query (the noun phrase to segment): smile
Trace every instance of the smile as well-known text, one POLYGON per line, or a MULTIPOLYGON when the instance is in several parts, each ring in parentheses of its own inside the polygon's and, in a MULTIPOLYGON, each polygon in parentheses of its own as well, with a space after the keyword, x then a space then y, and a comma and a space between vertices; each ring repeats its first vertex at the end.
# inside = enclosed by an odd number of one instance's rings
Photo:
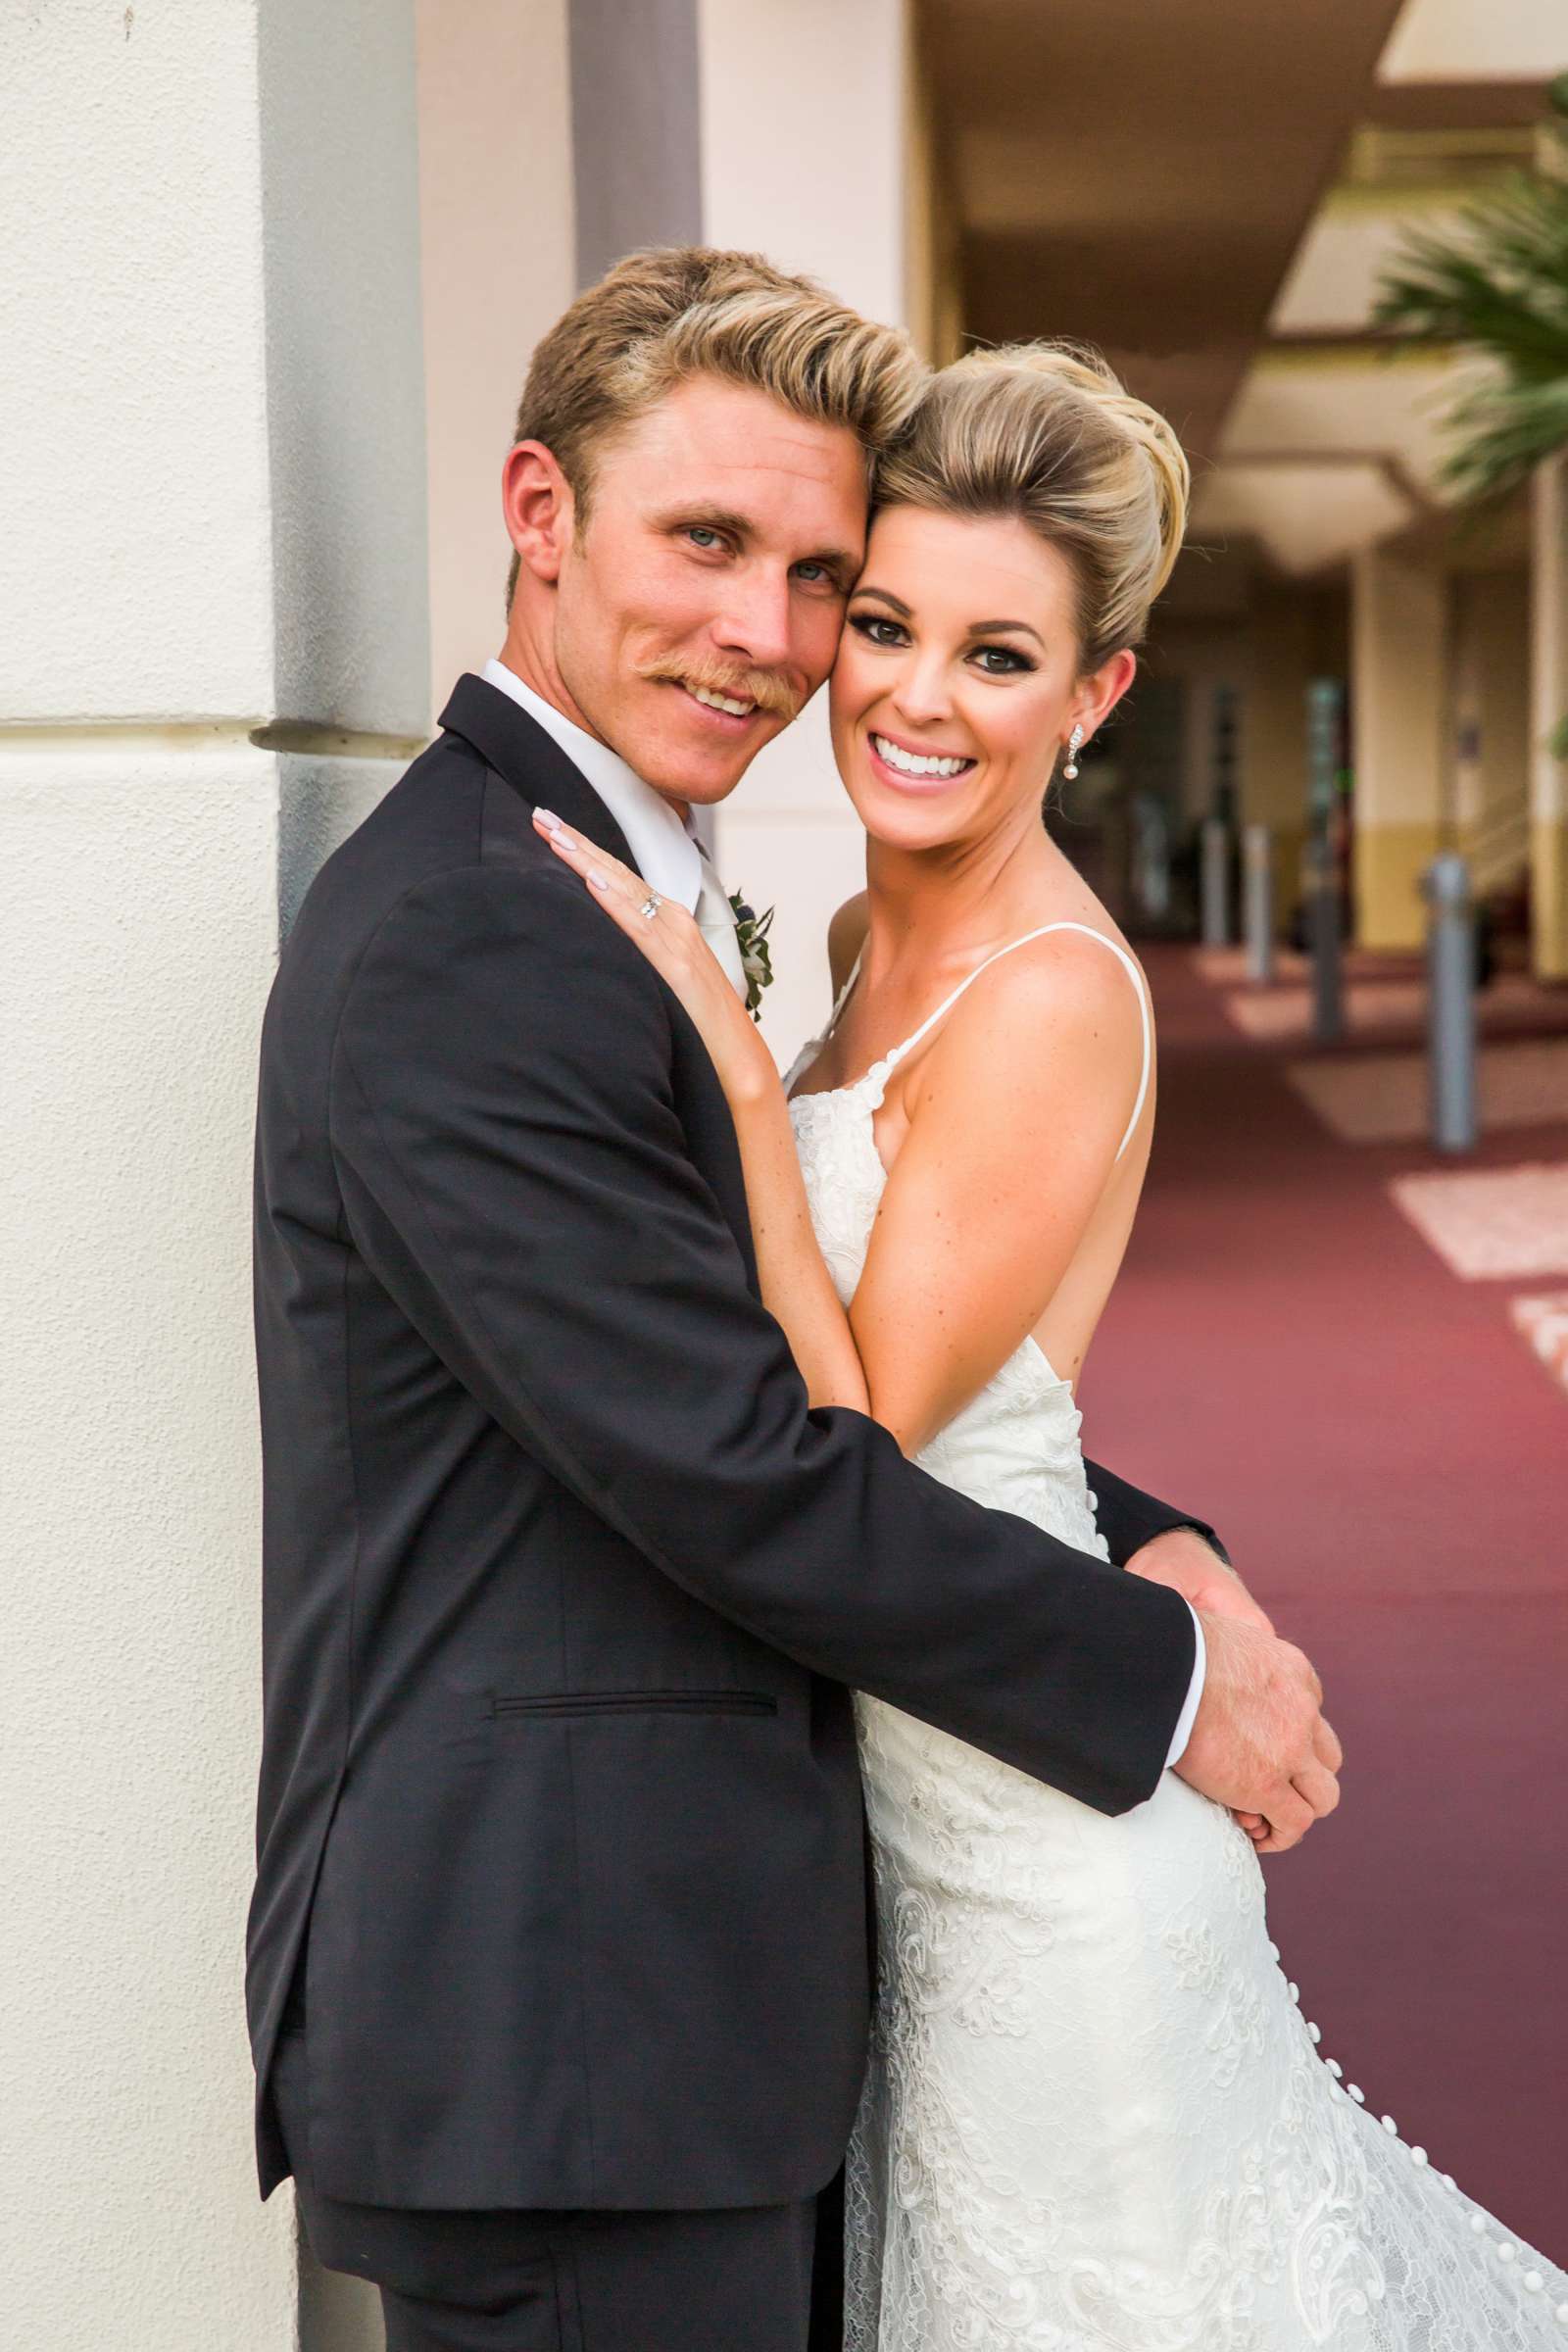
POLYGON ((708 710, 723 715, 738 718, 749 718, 756 714, 759 706, 754 702, 723 694, 711 689, 691 684, 681 681, 681 690, 708 710))
POLYGON ((917 753, 880 733, 872 733, 870 739, 874 753, 881 763, 898 775, 905 778, 950 780, 966 772, 977 764, 974 759, 953 755, 917 753))

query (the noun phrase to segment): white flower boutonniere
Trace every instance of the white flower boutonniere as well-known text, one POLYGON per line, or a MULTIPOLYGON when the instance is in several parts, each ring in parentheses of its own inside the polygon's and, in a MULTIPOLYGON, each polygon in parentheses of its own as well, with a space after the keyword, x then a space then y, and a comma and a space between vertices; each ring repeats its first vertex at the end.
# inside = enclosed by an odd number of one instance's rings
POLYGON ((747 985, 746 1007, 755 1020, 759 1020, 762 993, 774 978, 767 937, 776 911, 771 907, 760 917, 739 892, 730 895, 729 903, 735 917, 737 941, 747 985))

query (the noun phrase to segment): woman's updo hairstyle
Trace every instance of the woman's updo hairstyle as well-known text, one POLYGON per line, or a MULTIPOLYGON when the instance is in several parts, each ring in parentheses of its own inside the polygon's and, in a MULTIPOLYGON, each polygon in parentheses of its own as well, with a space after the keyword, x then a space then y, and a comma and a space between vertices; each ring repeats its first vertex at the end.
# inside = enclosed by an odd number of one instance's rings
POLYGON ((962 516, 1018 518, 1068 557, 1076 582, 1083 674, 1143 638, 1151 606, 1172 571, 1185 527, 1191 474, 1185 455, 1167 420, 1129 394, 1105 362, 1091 350, 1060 342, 1031 342, 973 352, 934 375, 906 430, 877 462, 873 507, 907 506, 962 516))

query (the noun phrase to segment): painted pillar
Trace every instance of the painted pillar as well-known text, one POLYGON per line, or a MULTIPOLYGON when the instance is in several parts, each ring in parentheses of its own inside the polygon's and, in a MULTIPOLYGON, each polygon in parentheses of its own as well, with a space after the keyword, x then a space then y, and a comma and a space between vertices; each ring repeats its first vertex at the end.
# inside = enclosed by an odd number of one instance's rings
POLYGON ((1529 582, 1522 567, 1465 574, 1452 582, 1454 605, 1452 696, 1458 847, 1470 860, 1478 897, 1517 884, 1528 863, 1529 744, 1529 582))
POLYGON ((7 1032, 0 1409, 6 1431, 6 1689, 0 1697, 12 1957, 0 2030, 13 2165, 7 2186, 6 2334, 19 2345, 292 2352, 301 2325, 290 2195, 257 2199, 241 1982, 260 1711, 259 1474, 250 1324, 249 1192, 257 1036, 282 919, 313 862, 394 772, 428 723, 413 15, 410 0, 170 0, 121 7, 65 1, 6 12, 0 34, 7 170, 27 203, 0 295, 7 526, 0 543, 7 652, 0 687, 0 953, 7 1032))
POLYGON ((1250 623, 1248 665, 1241 704, 1241 805, 1245 822, 1269 828, 1276 928, 1286 924, 1304 897, 1302 859, 1306 837, 1308 791, 1305 693, 1314 669, 1316 631, 1313 612, 1303 597, 1287 593, 1260 597, 1250 623))
POLYGON ((1420 878, 1442 842, 1446 765, 1449 756, 1446 671, 1446 582, 1442 570, 1428 562, 1377 546, 1354 557, 1351 573, 1351 710, 1354 793, 1353 880, 1357 945, 1400 952, 1419 948, 1426 934, 1420 878))
MULTIPOLYGON (((902 324, 906 318, 907 0, 865 0, 850 11, 837 0, 700 0, 704 237, 710 243, 760 250, 784 268, 807 270, 869 316, 902 324)), ((726 880, 760 907, 778 906, 773 938, 776 982, 765 1000, 764 1033, 784 1062, 824 1019, 830 1004, 824 940, 831 912, 863 885, 863 836, 836 775, 828 735, 824 692, 791 729, 760 756, 717 819, 717 857, 726 880)))
POLYGON ((566 0, 416 0, 418 156, 428 500, 432 715, 439 713, 458 676, 500 651, 506 628, 506 584, 513 552, 501 516, 501 474, 532 348, 577 291, 566 0))
POLYGON ((1563 731, 1568 722, 1568 456, 1539 469, 1534 485, 1531 587, 1530 811, 1533 965, 1538 978, 1568 980, 1568 763, 1553 748, 1553 739, 1566 750, 1563 731))

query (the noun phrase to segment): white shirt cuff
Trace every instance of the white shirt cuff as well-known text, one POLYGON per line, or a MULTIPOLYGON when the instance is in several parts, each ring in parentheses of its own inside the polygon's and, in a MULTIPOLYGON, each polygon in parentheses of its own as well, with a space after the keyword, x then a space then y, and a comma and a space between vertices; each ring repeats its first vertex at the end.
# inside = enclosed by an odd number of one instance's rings
POLYGON ((1179 1761, 1191 1739, 1203 1690, 1206 1673, 1206 1647, 1201 1625, 1197 1612, 1189 1608, 1193 1616, 1196 1642, 1194 1668, 1187 1697, 1177 1724, 1166 1761, 1166 1769, 1170 1769, 1179 1761))

